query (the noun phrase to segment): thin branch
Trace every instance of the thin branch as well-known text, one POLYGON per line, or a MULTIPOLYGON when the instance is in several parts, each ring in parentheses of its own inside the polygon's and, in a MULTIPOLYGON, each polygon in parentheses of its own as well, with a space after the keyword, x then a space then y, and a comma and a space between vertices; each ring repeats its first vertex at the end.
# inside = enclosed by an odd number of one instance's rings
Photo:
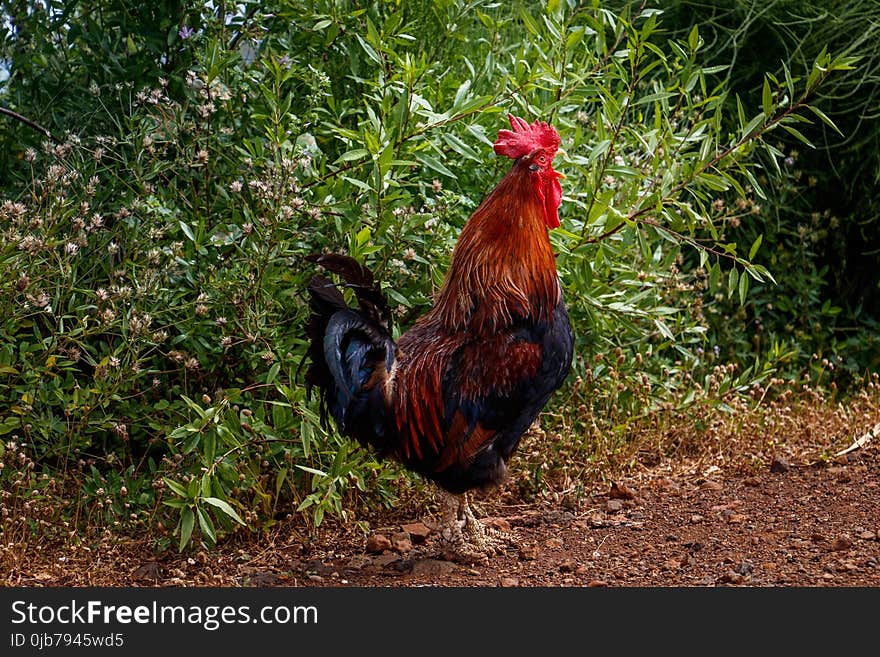
POLYGON ((1 114, 11 117, 41 133, 56 143, 62 143, 62 140, 51 133, 50 131, 34 121, 16 112, 4 107, 0 106, 0 114, 1 114))

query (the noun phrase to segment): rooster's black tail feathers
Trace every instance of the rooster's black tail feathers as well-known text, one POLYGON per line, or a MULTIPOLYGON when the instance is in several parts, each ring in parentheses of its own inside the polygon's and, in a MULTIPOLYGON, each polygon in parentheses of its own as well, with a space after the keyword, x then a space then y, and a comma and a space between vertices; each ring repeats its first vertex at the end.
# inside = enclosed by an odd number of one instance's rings
POLYGON ((345 286, 352 289, 358 302, 358 309, 349 308, 338 287, 325 276, 315 275, 308 286, 311 315, 306 327, 309 365, 305 377, 307 398, 315 386, 319 390, 321 419, 324 424, 331 415, 342 432, 375 445, 382 442, 384 418, 383 390, 377 383, 385 378, 395 358, 396 347, 391 337, 391 310, 379 286, 375 283, 372 272, 352 258, 344 255, 330 254, 307 256, 308 260, 341 277, 345 286))

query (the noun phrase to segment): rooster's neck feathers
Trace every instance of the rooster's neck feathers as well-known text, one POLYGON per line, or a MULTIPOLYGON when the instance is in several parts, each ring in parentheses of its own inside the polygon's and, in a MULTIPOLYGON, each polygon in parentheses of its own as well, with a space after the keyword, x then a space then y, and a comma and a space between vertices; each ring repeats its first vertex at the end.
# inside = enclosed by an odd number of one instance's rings
POLYGON ((454 251, 451 265, 434 307, 424 320, 438 322, 450 332, 468 330, 480 333, 493 332, 519 318, 531 317, 534 321, 550 321, 560 295, 554 255, 549 241, 543 203, 528 168, 517 163, 473 214, 463 229, 454 251))

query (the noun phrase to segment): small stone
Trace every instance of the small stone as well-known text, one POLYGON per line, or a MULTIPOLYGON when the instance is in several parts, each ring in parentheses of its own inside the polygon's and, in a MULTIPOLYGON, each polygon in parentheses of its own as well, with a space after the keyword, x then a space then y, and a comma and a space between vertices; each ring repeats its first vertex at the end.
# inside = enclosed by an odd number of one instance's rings
POLYGON ((367 538, 366 545, 366 551, 372 553, 380 553, 385 550, 391 549, 392 545, 391 541, 385 536, 381 534, 373 534, 367 538))
POLYGON ((575 569, 574 574, 582 576, 589 574, 590 570, 586 565, 578 565, 575 569))
POLYGON ((710 491, 719 491, 723 489, 723 485, 719 482, 708 480, 700 484, 700 489, 710 491))
POLYGON ((845 537, 836 537, 832 542, 831 547, 831 551, 841 551, 849 549, 852 545, 851 540, 845 537))
POLYGON ((663 565, 666 570, 678 570, 681 566, 681 560, 673 558, 674 559, 669 559, 665 561, 663 565))
POLYGON ((610 585, 607 581, 603 580, 595 579, 597 580, 592 580, 586 585, 593 588, 597 587, 606 587, 610 585))
POLYGON ((744 522, 747 518, 747 516, 743 514, 731 513, 727 518, 727 522, 730 524, 739 524, 744 522))
POLYGON ((617 499, 612 499, 607 501, 605 506, 607 511, 610 513, 617 513, 623 510, 623 502, 617 499))
POLYGON ((558 537, 554 537, 549 539, 544 542, 544 547, 548 549, 559 549, 563 548, 564 544, 563 539, 558 537))
POLYGON ((369 566, 367 567, 374 569, 385 569, 393 566, 401 560, 399 555, 391 553, 381 554, 373 558, 369 566))
POLYGON ((452 561, 447 561, 432 559, 425 559, 423 560, 416 560, 413 565, 412 574, 423 576, 436 576, 449 574, 461 568, 452 561))
POLYGON ((756 477, 749 477, 744 480, 744 485, 751 487, 760 487, 761 483, 760 479, 756 477))
POLYGON ((423 522, 416 522, 402 525, 402 530, 410 535, 411 543, 418 544, 424 543, 430 535, 431 531, 423 522))
POLYGON ((787 472, 791 467, 788 461, 782 457, 776 455, 772 460, 770 467, 770 472, 779 474, 787 472))
POLYGON ((749 562, 742 562, 735 568, 735 572, 743 576, 747 576, 752 574, 754 570, 754 566, 749 562))
POLYGON ((503 518, 487 518, 482 521, 485 527, 504 533, 511 533, 511 525, 509 521, 503 518))
POLYGON ((834 476, 838 482, 843 483, 847 483, 851 481, 851 475, 847 467, 830 467, 827 469, 827 473, 834 476))
POLYGON ((610 499, 632 500, 636 498, 636 492, 631 488, 623 484, 619 484, 616 483, 612 483, 609 495, 610 499))
POLYGON ((690 522, 693 524, 697 524, 703 522, 704 518, 702 515, 697 514, 693 514, 690 518, 690 522))
POLYGON ((400 553, 407 553, 413 549, 412 541, 411 541, 409 532, 400 532, 393 535, 391 539, 391 545, 394 550, 400 553))
POLYGON ((527 545, 521 547, 519 551, 519 557, 521 560, 525 560, 529 561, 538 559, 539 553, 539 548, 535 545, 527 545))
POLYGON ((877 536, 874 531, 866 530, 859 533, 859 538, 865 540, 876 540, 877 536))
POLYGON ((313 574, 308 576, 308 579, 313 582, 319 583, 324 581, 324 579, 321 575, 313 574))
POLYGON ((563 573, 567 573, 574 572, 577 567, 577 563, 571 559, 565 559, 560 563, 559 567, 559 571, 563 573))
POLYGON ((718 580, 721 583, 741 584, 744 581, 744 577, 740 574, 732 570, 730 570, 723 574, 718 580))
POLYGON ((501 577, 500 582, 501 586, 507 588, 518 587, 520 582, 518 577, 501 577))

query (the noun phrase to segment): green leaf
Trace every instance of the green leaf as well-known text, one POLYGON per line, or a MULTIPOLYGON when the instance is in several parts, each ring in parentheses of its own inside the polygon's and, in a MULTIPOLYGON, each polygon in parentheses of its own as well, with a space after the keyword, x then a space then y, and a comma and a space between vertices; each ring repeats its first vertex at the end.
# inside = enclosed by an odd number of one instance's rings
POLYGON ((762 108, 765 116, 771 116, 773 107, 772 94, 768 78, 765 75, 764 79, 762 93, 762 108))
POLYGON ((295 467, 301 470, 308 473, 324 477, 328 476, 326 472, 306 466, 301 465, 297 463, 295 467))
POLYGON ((193 232, 190 226, 184 222, 180 220, 179 225, 181 229, 185 235, 190 241, 195 242, 196 240, 193 232))
POLYGON ((216 533, 212 522, 209 516, 201 507, 197 507, 196 509, 200 528, 208 543, 212 546, 216 544, 216 533))
POLYGON ((844 134, 841 131, 827 115, 820 109, 811 105, 807 105, 807 108, 811 111, 824 123, 831 128, 836 132, 843 138, 844 134))
POLYGON ((763 236, 762 234, 756 238, 751 247, 749 251, 748 259, 753 260, 758 251, 762 242, 763 236))
POLYGON ((718 288, 720 281, 721 268, 718 262, 715 262, 709 271, 709 288, 710 292, 714 293, 718 288))
POLYGON ((273 382, 277 377, 281 367, 281 362, 275 362, 270 368, 267 376, 266 383, 269 384, 273 382))
POLYGON ((688 39, 688 44, 690 49, 692 53, 696 51, 700 44, 700 40, 698 26, 697 24, 694 24, 689 34, 688 39))
POLYGON ((797 139, 806 145, 811 148, 815 148, 812 142, 804 135, 796 129, 790 126, 784 124, 780 124, 782 128, 788 132, 792 135, 797 139))
POLYGON ((443 135, 444 141, 456 152, 468 159, 479 162, 481 159, 475 150, 456 136, 450 133, 448 133, 443 135))
POLYGON ((747 295, 749 287, 749 282, 750 278, 746 275, 741 275, 739 278, 739 284, 738 288, 740 305, 744 305, 747 295))
POLYGON ((334 163, 335 164, 359 160, 371 155, 370 151, 366 149, 361 148, 359 149, 354 149, 342 154, 334 163))
POLYGON ((728 298, 732 297, 733 293, 737 289, 738 275, 738 271, 735 267, 730 270, 728 278, 728 298))
POLYGON ((184 486, 173 480, 166 477, 163 480, 166 486, 167 486, 177 495, 184 498, 188 497, 186 489, 184 486))
POLYGON ((181 531, 179 545, 179 551, 182 551, 190 542, 195 521, 195 517, 191 506, 186 506, 181 513, 181 531))
POLYGON ((471 80, 467 79, 460 85, 455 95, 453 103, 453 108, 458 108, 465 100, 469 89, 471 85, 471 80))
POLYGON ((424 154, 420 154, 415 158, 420 162, 427 167, 441 174, 453 179, 457 179, 456 175, 434 157, 424 154))
POLYGON ((233 520, 242 525, 246 525, 243 521, 228 502, 215 497, 206 497, 202 501, 219 509, 233 520))
POLYGON ((381 60, 378 54, 375 49, 362 38, 359 34, 355 34, 355 36, 358 41, 363 49, 366 53, 368 57, 376 63, 381 65, 381 60))

